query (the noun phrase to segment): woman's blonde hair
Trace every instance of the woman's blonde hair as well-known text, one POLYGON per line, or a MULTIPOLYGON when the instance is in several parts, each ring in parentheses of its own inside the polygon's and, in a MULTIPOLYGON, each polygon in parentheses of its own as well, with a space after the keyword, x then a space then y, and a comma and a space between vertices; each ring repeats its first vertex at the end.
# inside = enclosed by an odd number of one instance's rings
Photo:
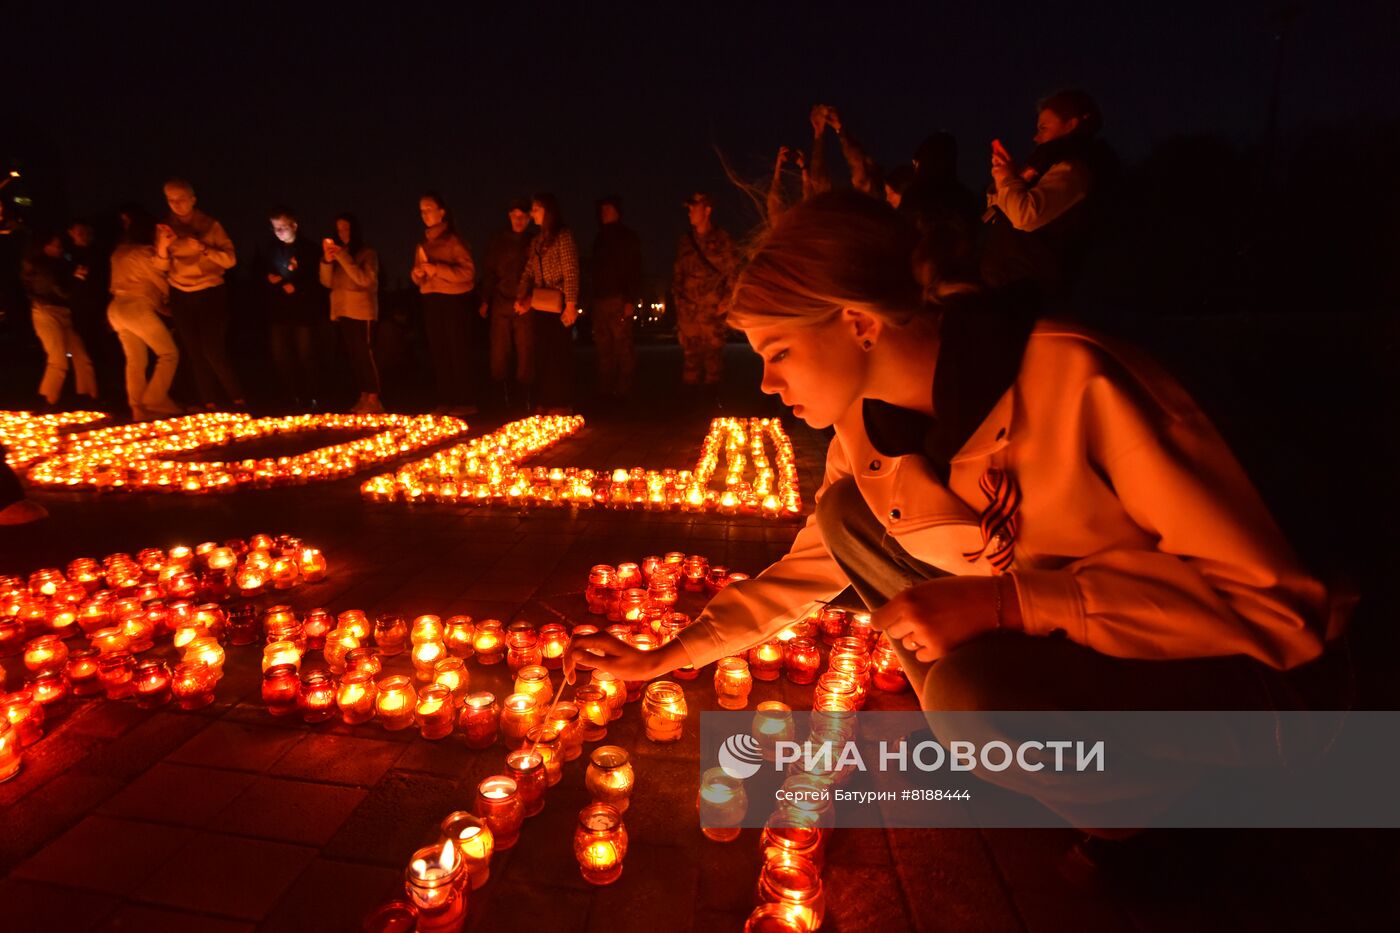
POLYGON ((855 191, 832 191, 811 198, 785 211, 757 241, 734 288, 728 322, 734 327, 745 328, 782 323, 813 327, 831 320, 845 308, 862 310, 899 325, 931 311, 924 302, 925 289, 916 270, 920 234, 888 205, 855 191))

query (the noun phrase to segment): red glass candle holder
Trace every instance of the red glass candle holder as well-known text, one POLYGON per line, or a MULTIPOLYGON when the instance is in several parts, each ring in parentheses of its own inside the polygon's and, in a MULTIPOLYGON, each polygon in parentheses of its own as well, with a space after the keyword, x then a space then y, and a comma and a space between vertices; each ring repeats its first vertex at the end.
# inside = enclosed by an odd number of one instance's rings
POLYGON ((788 641, 784 647, 784 664, 787 678, 792 684, 807 685, 815 682, 821 663, 820 650, 813 639, 799 637, 788 641))
POLYGON ((138 706, 145 709, 153 709, 169 703, 171 699, 171 671, 164 661, 152 659, 140 662, 136 667, 134 675, 136 701, 138 706))
POLYGON ((543 660, 543 665, 550 670, 557 670, 561 669, 565 653, 569 650, 570 639, 568 631, 563 625, 556 623, 547 623, 539 629, 540 649, 543 660))
POLYGON ((37 702, 30 690, 24 689, 0 697, 0 712, 12 728, 20 746, 31 746, 43 736, 44 708, 37 702))
POLYGON ((421 736, 425 739, 434 740, 444 738, 452 733, 455 723, 455 709, 451 690, 444 685, 433 683, 419 691, 415 711, 415 720, 421 736))
POLYGON ((298 704, 304 723, 318 723, 330 719, 336 712, 336 683, 329 673, 321 671, 314 671, 302 676, 300 694, 298 704))
POLYGON ((506 850, 512 848, 518 840, 525 816, 525 809, 515 782, 510 776, 499 775, 486 778, 480 783, 474 805, 474 811, 491 829, 497 850, 506 850))
POLYGON ((186 660, 176 665, 172 674, 171 689, 178 706, 185 710, 197 709, 213 703, 218 675, 208 664, 200 660, 186 660))
POLYGON ((262 674, 261 696, 269 713, 274 716, 285 716, 297 712, 301 685, 297 666, 290 664, 279 664, 266 669, 262 674))
POLYGON ((772 641, 762 643, 751 648, 748 653, 748 660, 750 671, 754 679, 767 682, 776 681, 783 673, 784 659, 783 646, 779 642, 772 641))
POLYGON ((500 620, 486 619, 476 625, 473 642, 473 647, 478 662, 483 665, 499 664, 504 660, 507 648, 504 628, 500 620))
POLYGON ((337 691, 336 700, 343 722, 353 725, 367 722, 375 716, 378 690, 373 675, 365 671, 350 671, 341 678, 337 691))
POLYGON ((500 708, 493 694, 486 692, 476 692, 469 695, 464 699, 458 721, 458 727, 468 748, 477 749, 487 748, 496 743, 499 732, 500 708))
POLYGON ((545 793, 548 785, 547 772, 543 758, 538 752, 527 747, 510 751, 506 757, 506 763, 510 776, 514 780, 524 808, 524 816, 530 817, 542 811, 545 801, 545 793))
POLYGON ((603 885, 615 882, 621 875, 628 846, 628 838, 620 813, 613 807, 605 803, 593 803, 581 811, 574 838, 574 851, 583 878, 590 884, 603 885))
POLYGON ((51 670, 35 675, 26 686, 32 692, 37 702, 46 709, 59 709, 71 694, 72 687, 64 671, 51 670))
POLYGON ((315 608, 308 611, 303 621, 303 631, 307 644, 307 650, 321 650, 324 646, 327 633, 334 627, 332 617, 324 609, 315 608))
POLYGON ((132 695, 135 691, 134 680, 136 661, 129 652, 122 651, 103 655, 98 659, 98 676, 108 700, 123 699, 132 695))
POLYGON ((88 647, 71 651, 65 668, 75 696, 91 696, 101 692, 103 688, 98 677, 98 662, 99 654, 96 649, 88 647))

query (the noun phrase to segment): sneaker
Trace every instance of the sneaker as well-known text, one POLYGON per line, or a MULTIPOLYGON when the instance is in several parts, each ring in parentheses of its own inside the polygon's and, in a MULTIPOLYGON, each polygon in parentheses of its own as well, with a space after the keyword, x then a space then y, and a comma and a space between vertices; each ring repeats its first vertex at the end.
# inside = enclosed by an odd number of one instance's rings
POLYGON ((31 500, 22 499, 0 510, 0 526, 14 526, 31 523, 46 518, 49 514, 45 508, 31 500))

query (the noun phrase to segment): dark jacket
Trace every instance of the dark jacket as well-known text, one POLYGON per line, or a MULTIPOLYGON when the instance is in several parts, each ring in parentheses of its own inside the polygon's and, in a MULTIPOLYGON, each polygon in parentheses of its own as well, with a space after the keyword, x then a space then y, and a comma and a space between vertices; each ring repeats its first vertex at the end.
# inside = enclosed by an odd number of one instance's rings
POLYGON ((69 265, 64 258, 53 258, 42 254, 32 259, 27 259, 22 263, 21 277, 25 292, 31 303, 64 307, 70 307, 73 281, 69 265))
POLYGON ((640 297, 643 285, 643 265, 640 239, 636 233, 621 223, 603 224, 595 238, 592 247, 593 299, 619 298, 633 300, 640 297))
POLYGON ((492 238, 482 265, 479 291, 482 301, 494 308, 513 313, 513 307, 533 236, 533 228, 528 228, 525 232, 518 234, 510 229, 502 230, 492 238))
POLYGON ((267 290, 269 321, 287 324, 310 324, 326 317, 326 294, 319 281, 320 250, 318 245, 309 237, 299 237, 290 245, 274 239, 265 252, 263 263, 264 285, 267 290), (280 276, 281 282, 269 283, 265 277, 270 274, 280 276), (288 284, 294 288, 289 295, 283 287, 288 284))

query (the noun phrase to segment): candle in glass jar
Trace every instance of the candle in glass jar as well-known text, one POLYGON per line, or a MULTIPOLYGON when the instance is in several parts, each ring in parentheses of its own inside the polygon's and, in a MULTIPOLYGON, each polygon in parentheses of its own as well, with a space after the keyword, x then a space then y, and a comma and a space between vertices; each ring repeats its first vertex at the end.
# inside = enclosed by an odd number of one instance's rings
POLYGON ((333 628, 331 616, 324 609, 314 608, 308 612, 303 620, 303 633, 307 641, 306 650, 321 650, 324 646, 328 632, 333 628))
POLYGON ((480 783, 474 805, 474 813, 483 820, 491 830, 497 850, 506 850, 513 847, 518 840, 525 814, 515 781, 508 776, 499 775, 486 778, 480 783))
POLYGON ((511 693, 504 701, 500 719, 500 732, 503 743, 510 749, 520 748, 526 742, 529 730, 541 723, 543 711, 533 695, 521 693, 511 693))
POLYGON ((329 719, 335 714, 337 686, 330 674, 320 670, 310 672, 302 676, 300 695, 298 705, 302 714, 303 721, 309 723, 318 723, 329 719))
POLYGON ((778 641, 770 641, 755 646, 749 650, 749 661, 750 671, 754 679, 762 681, 776 681, 782 673, 783 667, 783 647, 778 641))
POLYGON ((789 705, 780 701, 769 700, 758 703, 756 714, 752 722, 750 733, 757 742, 762 756, 766 760, 771 761, 775 759, 777 743, 781 741, 793 741, 795 737, 795 726, 789 705))
POLYGON ((301 548, 297 555, 300 572, 303 580, 308 583, 315 583, 324 580, 327 574, 328 566, 326 559, 321 551, 315 548, 301 548))
POLYGON ((743 928, 743 933, 813 933, 814 929, 811 925, 808 913, 802 909, 783 903, 762 903, 755 907, 747 919, 743 928))
POLYGON ((510 776, 515 782, 524 810, 525 817, 531 817, 541 812, 544 806, 548 778, 543 758, 539 753, 527 747, 510 751, 506 757, 506 763, 510 776))
POLYGON ((102 687, 98 677, 98 651, 94 648, 86 648, 70 651, 66 671, 75 696, 90 696, 102 691, 102 687))
POLYGON ((709 839, 722 842, 734 841, 740 834, 740 826, 747 811, 748 800, 742 780, 731 776, 719 767, 707 769, 702 775, 697 804, 702 832, 709 839))
POLYGON ((331 672, 338 674, 343 673, 346 668, 346 657, 349 651, 360 646, 360 639, 351 630, 338 628, 327 634, 323 654, 324 659, 331 672))
POLYGON ((499 733, 500 708, 493 694, 486 692, 476 692, 469 695, 464 699, 459 717, 458 726, 463 735, 467 748, 478 749, 489 747, 495 743, 499 733))
POLYGON ((537 665, 523 667, 517 672, 513 692, 527 694, 536 698, 538 704, 546 704, 552 696, 552 688, 549 673, 545 667, 537 665))
POLYGON ((362 642, 369 640, 373 629, 364 611, 356 609, 342 611, 337 617, 337 623, 336 627, 350 632, 362 642))
POLYGON ((336 701, 343 722, 352 725, 367 722, 374 717, 378 690, 374 680, 374 675, 364 671, 350 671, 341 678, 336 695, 336 701))
POLYGON ((102 655, 98 661, 98 677, 104 689, 106 698, 110 700, 125 699, 134 693, 134 676, 136 664, 134 657, 128 652, 121 651, 102 655))
POLYGON ((747 706, 749 696, 752 686, 752 678, 746 661, 739 657, 726 657, 717 661, 714 679, 717 702, 722 708, 734 710, 743 709, 747 706))
POLYGON ((30 690, 20 690, 0 697, 0 712, 12 728, 19 746, 30 746, 42 737, 44 716, 43 708, 35 699, 30 690))
POLYGON ((504 660, 506 649, 504 629, 500 620, 485 619, 475 627, 473 646, 478 662, 484 665, 495 665, 504 660))
POLYGON ((265 673, 274 667, 283 666, 290 666, 299 671, 301 663, 301 654, 294 643, 290 641, 276 641, 264 646, 261 670, 265 673))
POLYGON ((658 743, 678 742, 682 737, 687 710, 684 692, 680 685, 669 681, 657 681, 647 685, 642 703, 642 710, 646 739, 658 743))
POLYGON ((585 776, 585 785, 596 802, 608 803, 616 808, 619 813, 625 812, 630 804, 630 797, 635 781, 635 774, 627 752, 619 746, 600 746, 593 751, 585 776))
POLYGON ((196 638, 210 635, 204 624, 191 617, 179 623, 174 631, 172 643, 176 649, 182 650, 192 641, 196 638))
POLYGON ((829 671, 818 678, 813 697, 813 711, 838 712, 854 711, 857 707, 859 693, 857 684, 849 675, 838 671, 829 671))
POLYGON ((470 658, 474 652, 473 643, 475 628, 472 617, 465 615, 456 615, 448 618, 445 622, 445 628, 444 641, 450 654, 457 658, 470 658))
POLYGON ((556 623, 547 623, 539 629, 540 643, 540 649, 543 659, 543 665, 550 670, 559 670, 562 666, 563 658, 569 647, 570 641, 568 631, 563 625, 556 623))
POLYGON ((257 596, 265 591, 269 583, 269 571, 262 567, 250 563, 244 565, 237 570, 234 580, 241 595, 246 598, 257 596))
POLYGON ((433 740, 444 738, 452 733, 455 723, 456 713, 450 689, 443 685, 434 683, 425 687, 419 692, 415 709, 415 721, 423 738, 433 740))
POLYGON ((205 663, 216 678, 222 677, 222 670, 225 659, 225 652, 215 638, 208 637, 194 639, 186 646, 183 656, 183 660, 190 661, 201 661, 205 663))
POLYGON ((552 712, 548 714, 545 725, 559 734, 561 759, 565 761, 575 760, 581 755, 583 742, 583 727, 579 706, 574 701, 562 701, 555 704, 552 712))
POLYGON ((547 722, 530 730, 526 748, 539 754, 542 758, 549 786, 554 786, 562 780, 562 769, 564 761, 560 734, 547 722))
POLYGON ((135 694, 138 707, 152 709, 168 703, 171 698, 171 674, 167 665, 163 660, 145 660, 137 665, 134 675, 135 694))
POLYGON ((626 700, 626 688, 625 683, 609 672, 594 669, 591 676, 591 684, 602 690, 607 697, 609 708, 609 720, 616 720, 622 716, 626 700))
POLYGON ((441 619, 438 615, 426 614, 414 618, 410 634, 411 642, 414 646, 429 641, 444 641, 445 629, 441 619))
POLYGON ((583 878, 591 884, 604 885, 612 883, 620 877, 628 845, 627 833, 619 810, 609 804, 597 802, 581 810, 574 838, 574 851, 583 878))
POLYGON ((414 719, 416 692, 411 679, 403 675, 393 675, 379 681, 376 705, 376 712, 381 723, 386 730, 397 731, 412 726, 414 719))
POLYGON ((703 590, 709 571, 709 564, 707 558, 697 555, 687 557, 682 566, 682 575, 684 590, 695 592, 703 590))
MULTIPOLYGON (((38 703, 46 709, 57 709, 71 693, 71 685, 63 670, 49 670, 36 675, 29 681, 28 686, 38 703)), ((0 667, 0 683, 3 683, 4 675, 3 667, 0 667)))
POLYGON ((348 650, 344 656, 345 672, 356 671, 366 672, 376 677, 382 672, 383 664, 380 652, 377 647, 363 646, 348 650))
POLYGON ((582 741, 598 741, 605 737, 608 723, 611 718, 611 708, 607 695, 601 687, 594 685, 580 686, 575 692, 574 699, 579 708, 582 741))
POLYGON ((300 577, 300 568, 298 563, 291 558, 280 557, 274 559, 269 570, 269 575, 274 588, 279 590, 290 589, 298 584, 300 577))
POLYGON ((201 660, 188 658, 175 666, 172 675, 171 689, 180 708, 188 710, 206 706, 213 702, 215 684, 219 678, 216 672, 205 662, 201 660))
POLYGON ((121 627, 109 627, 98 631, 91 636, 91 645, 98 650, 100 654, 105 655, 121 652, 128 652, 130 648, 130 640, 121 627))
POLYGON ((135 653, 140 653, 150 650, 154 644, 154 627, 142 612, 135 612, 124 616, 121 621, 120 627, 128 639, 129 650, 135 653))
MULTIPOLYGON (((373 628, 373 637, 375 644, 384 657, 394 657, 404 652, 409 632, 407 622, 402 616, 392 615, 381 615, 375 620, 373 628)), ((419 644, 417 637, 417 628, 415 625, 413 645, 419 644)))
POLYGON ((838 652, 834 650, 829 659, 827 672, 845 674, 856 686, 855 709, 863 709, 866 700, 870 678, 870 659, 868 655, 858 655, 838 652))
POLYGON ((444 685, 457 700, 466 695, 470 684, 469 670, 464 659, 457 657, 446 657, 436 663, 433 675, 433 683, 444 685))
POLYGON ((34 674, 50 671, 60 671, 65 667, 69 653, 67 645, 56 635, 44 635, 33 639, 24 647, 24 666, 34 674))
POLYGON ((814 639, 806 637, 795 637, 784 644, 784 665, 789 682, 800 685, 806 685, 814 682, 821 664, 821 653, 814 639))
POLYGON ((509 669, 513 674, 518 673, 524 667, 541 665, 543 658, 539 643, 539 634, 533 625, 523 620, 511 624, 507 634, 507 653, 506 658, 509 669))
POLYGON ((897 654, 888 638, 882 634, 877 642, 871 658, 872 662, 871 672, 873 686, 881 691, 895 693, 910 689, 910 682, 905 674, 897 654))
POLYGON ((591 568, 585 593, 588 612, 595 615, 604 615, 608 613, 610 604, 616 601, 616 569, 610 565, 596 565, 591 568))
POLYGON ((467 906, 463 884, 465 867, 458 855, 455 843, 449 839, 416 851, 405 873, 405 889, 416 910, 414 930, 420 933, 459 933, 465 921, 467 906))
POLYGON ((6 781, 14 777, 20 769, 22 762, 22 745, 18 736, 6 717, 0 716, 0 782, 6 781))
POLYGON ((760 840, 760 845, 765 861, 775 855, 792 854, 806 858, 819 868, 822 864, 824 844, 826 835, 816 815, 781 804, 775 809, 766 822, 760 840))
POLYGON ((769 857, 761 870, 758 887, 758 898, 761 903, 779 904, 804 918, 810 929, 818 929, 824 918, 825 898, 819 869, 810 861, 799 855, 784 853, 769 857))
POLYGON ((261 695, 268 712, 274 716, 284 716, 297 712, 301 686, 297 665, 283 663, 271 666, 264 670, 262 678, 261 695))
POLYGON ((447 656, 446 646, 440 640, 431 640, 416 644, 412 650, 411 657, 417 680, 421 683, 430 683, 433 679, 437 662, 447 656))
POLYGON ((470 879, 471 889, 478 889, 486 883, 490 874, 490 860, 495 848, 493 834, 486 822, 474 814, 467 811, 454 811, 445 818, 441 827, 441 837, 454 841, 463 860, 470 879))

